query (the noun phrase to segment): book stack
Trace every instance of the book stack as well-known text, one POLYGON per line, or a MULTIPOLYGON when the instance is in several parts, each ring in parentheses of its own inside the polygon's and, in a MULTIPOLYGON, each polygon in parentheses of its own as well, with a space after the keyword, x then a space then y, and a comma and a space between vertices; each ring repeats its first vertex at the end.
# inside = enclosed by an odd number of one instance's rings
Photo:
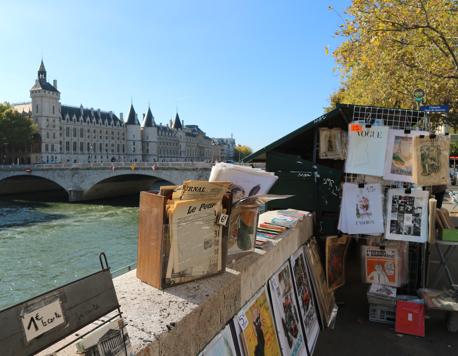
POLYGON ((396 288, 384 285, 373 283, 370 287, 367 293, 367 296, 369 304, 369 320, 375 322, 389 324, 394 324, 396 317, 396 288))

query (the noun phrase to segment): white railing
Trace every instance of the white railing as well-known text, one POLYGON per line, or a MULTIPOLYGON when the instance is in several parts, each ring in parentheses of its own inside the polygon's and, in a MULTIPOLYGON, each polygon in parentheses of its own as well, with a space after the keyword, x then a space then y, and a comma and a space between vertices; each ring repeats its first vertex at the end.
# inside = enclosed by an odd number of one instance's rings
POLYGON ((16 171, 17 170, 31 170, 35 169, 40 170, 44 170, 77 169, 102 169, 106 168, 125 169, 148 169, 173 168, 178 169, 182 168, 203 169, 208 169, 212 167, 213 163, 205 162, 105 162, 101 163, 66 163, 44 164, 30 164, 8 165, 0 165, 0 170, 16 171))

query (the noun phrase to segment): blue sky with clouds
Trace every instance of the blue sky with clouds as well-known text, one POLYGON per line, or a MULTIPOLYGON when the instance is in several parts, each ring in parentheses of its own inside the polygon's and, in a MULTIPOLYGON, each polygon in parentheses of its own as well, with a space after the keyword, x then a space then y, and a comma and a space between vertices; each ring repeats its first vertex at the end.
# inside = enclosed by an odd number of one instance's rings
POLYGON ((326 56, 324 48, 334 49, 340 41, 334 34, 343 20, 334 12, 327 9, 331 3, 341 14, 350 1, 293 1, 216 0, 174 1, 107 1, 75 1, 2 1, 0 16, 0 40, 2 44, 0 59, 0 101, 18 102, 29 100, 29 90, 33 84, 42 54, 48 73, 48 80, 57 79, 62 103, 67 105, 84 106, 126 113, 132 100, 138 113, 146 112, 149 102, 157 123, 165 123, 178 111, 185 124, 197 124, 211 137, 228 137, 232 132, 238 143, 246 144, 257 150, 320 115, 327 104, 329 96, 339 85, 339 76, 332 71, 335 65, 332 56, 326 56))

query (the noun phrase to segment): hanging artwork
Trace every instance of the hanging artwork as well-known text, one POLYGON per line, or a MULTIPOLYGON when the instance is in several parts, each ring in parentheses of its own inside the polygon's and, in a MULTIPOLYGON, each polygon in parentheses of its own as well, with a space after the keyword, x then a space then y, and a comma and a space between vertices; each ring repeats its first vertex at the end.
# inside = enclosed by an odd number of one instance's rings
POLYGON ((413 170, 413 137, 420 135, 427 135, 428 133, 424 131, 412 131, 408 133, 404 130, 390 129, 389 131, 385 164, 384 179, 389 180, 407 182, 413 182, 412 172, 413 170))
POLYGON ((345 172, 349 173, 370 175, 382 177, 384 173, 385 159, 389 126, 375 126, 367 127, 358 123, 353 123, 349 125, 348 148, 348 152, 346 162, 345 172))
POLYGON ((242 309, 236 316, 237 321, 240 331, 240 338, 245 356, 255 356, 259 355, 272 356, 281 356, 281 352, 276 333, 273 318, 268 299, 266 287, 263 287, 242 309))
POLYGON ((419 185, 446 185, 449 181, 449 164, 450 142, 450 136, 434 136, 434 138, 427 136, 416 136, 413 140, 413 182, 419 185))
POLYGON ((303 247, 302 247, 294 253, 290 258, 293 274, 293 280, 296 292, 300 312, 303 324, 308 348, 310 355, 312 354, 316 344, 320 330, 320 326, 319 324, 310 275, 306 265, 303 247))
POLYGON ((320 142, 319 159, 326 159, 343 160, 346 158, 347 140, 347 133, 340 128, 319 128, 320 136, 320 142))
POLYGON ((383 216, 383 197, 380 184, 365 184, 361 186, 353 183, 344 183, 342 197, 338 228, 342 232, 350 234, 382 234, 384 231, 383 216))
POLYGON ((298 308, 295 296, 292 278, 288 261, 281 266, 279 271, 274 274, 269 281, 269 286, 276 326, 281 348, 283 355, 287 355, 298 356, 307 354, 306 344, 302 331, 298 308))
POLYGON ((326 239, 326 270, 327 284, 330 289, 334 290, 341 286, 345 284, 345 260, 348 247, 350 241, 350 237, 346 235, 341 236, 328 236, 326 239))
POLYGON ((428 233, 428 214, 429 192, 421 190, 413 190, 407 194, 404 189, 388 189, 387 206, 387 213, 385 239, 394 240, 417 242, 421 243, 426 242, 428 233))

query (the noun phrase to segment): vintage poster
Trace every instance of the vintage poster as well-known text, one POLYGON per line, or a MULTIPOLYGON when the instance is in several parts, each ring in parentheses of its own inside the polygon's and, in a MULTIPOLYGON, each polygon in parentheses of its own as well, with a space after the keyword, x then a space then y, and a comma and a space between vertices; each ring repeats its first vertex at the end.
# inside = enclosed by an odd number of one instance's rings
POLYGON ((279 340, 283 355, 299 356, 307 354, 306 344, 302 331, 298 308, 296 301, 290 269, 288 261, 281 266, 279 271, 274 274, 269 281, 269 286, 276 326, 279 340))
POLYGON ((229 323, 224 329, 220 331, 220 333, 215 336, 210 342, 197 356, 237 356, 233 338, 231 330, 229 323))
POLYGON ((413 168, 413 137, 420 135, 428 135, 428 132, 424 131, 412 131, 406 134, 405 130, 391 129, 389 131, 387 148, 385 166, 384 179, 389 180, 407 182, 413 182, 412 172, 413 168))
POLYGON ((428 214, 429 192, 421 190, 412 190, 411 193, 405 193, 405 189, 389 189, 387 196, 387 213, 385 238, 391 240, 395 240, 417 242, 421 243, 426 242, 428 234, 428 214))
POLYGON ((383 221, 383 198, 381 184, 365 184, 361 186, 354 183, 344 183, 342 197, 338 228, 341 231, 348 234, 381 234, 385 232, 383 221))
POLYGON ((327 284, 330 289, 334 290, 345 284, 345 263, 346 255, 350 241, 350 237, 346 235, 341 236, 328 236, 326 239, 326 270, 327 284))
POLYGON ((388 136, 388 126, 375 126, 367 127, 364 125, 356 123, 349 124, 348 151, 346 162, 345 171, 347 173, 370 175, 382 177, 384 173, 385 158, 388 136))
POLYGON ((314 299, 314 295, 310 278, 309 272, 306 265, 304 251, 301 246, 290 258, 293 274, 293 279, 300 311, 302 319, 308 348, 310 355, 313 353, 318 337, 320 331, 320 327, 316 308, 314 299))
POLYGON ((401 284, 400 277, 401 275, 400 270, 401 266, 399 253, 399 249, 389 248, 382 248, 375 246, 362 246, 362 251, 364 267, 364 275, 366 283, 373 283, 397 287, 401 284))
POLYGON ((326 282, 326 278, 319 254, 318 250, 318 246, 315 239, 311 238, 305 245, 304 250, 305 252, 306 262, 309 268, 317 302, 321 322, 323 327, 329 327, 333 320, 333 311, 336 307, 334 294, 332 290, 329 289, 326 282))
POLYGON ((166 277, 169 283, 181 282, 202 277, 206 275, 216 273, 221 270, 222 258, 222 251, 221 247, 222 239, 222 227, 216 223, 217 218, 220 214, 222 210, 221 202, 209 200, 188 200, 184 201, 176 201, 173 207, 169 208, 170 237, 171 245, 166 277))
POLYGON ((434 138, 427 136, 416 136, 413 140, 413 182, 418 185, 447 185, 449 182, 449 164, 450 142, 450 136, 434 136, 434 138))
POLYGON ((271 356, 281 356, 281 352, 277 337, 273 318, 268 299, 266 287, 263 287, 242 309, 237 315, 236 318, 241 331, 240 338, 244 351, 244 356, 256 356, 260 355, 271 356))

